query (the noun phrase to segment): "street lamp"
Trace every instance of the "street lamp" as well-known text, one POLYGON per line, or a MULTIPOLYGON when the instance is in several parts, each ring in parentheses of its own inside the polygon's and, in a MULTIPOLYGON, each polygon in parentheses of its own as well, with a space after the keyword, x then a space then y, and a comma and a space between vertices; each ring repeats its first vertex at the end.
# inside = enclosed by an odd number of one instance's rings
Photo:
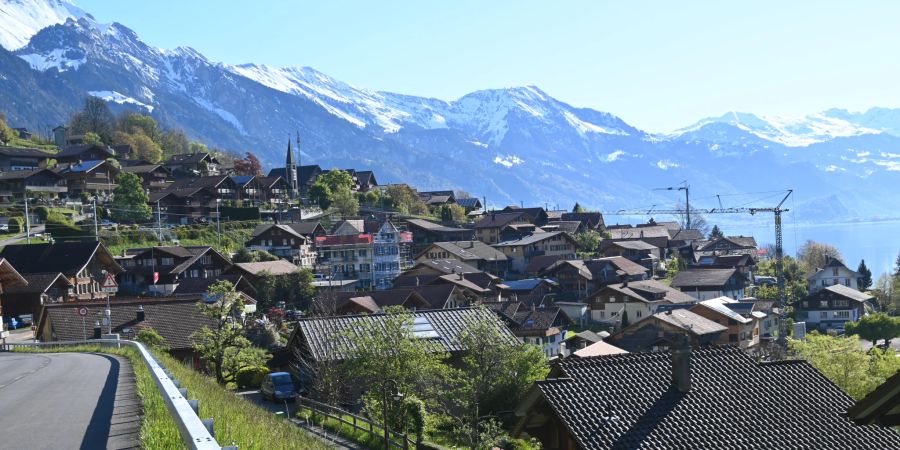
POLYGON ((385 446, 385 450, 390 450, 390 443, 388 419, 389 407, 388 407, 390 399, 398 403, 404 396, 399 390, 398 382, 392 379, 388 379, 384 382, 383 389, 383 422, 385 446))

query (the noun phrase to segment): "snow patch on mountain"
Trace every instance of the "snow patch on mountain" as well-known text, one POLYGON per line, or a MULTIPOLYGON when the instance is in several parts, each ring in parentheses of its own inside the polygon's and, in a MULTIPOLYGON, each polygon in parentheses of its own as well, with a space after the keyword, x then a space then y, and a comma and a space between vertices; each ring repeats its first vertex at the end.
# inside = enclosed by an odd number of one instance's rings
POLYGON ((570 124, 582 135, 589 133, 595 133, 619 135, 629 135, 625 132, 620 130, 611 130, 589 122, 584 121, 578 118, 570 111, 564 111, 563 115, 568 123, 570 124))
POLYGON ((626 155, 626 152, 622 150, 616 150, 606 155, 605 161, 608 163, 614 162, 618 160, 623 156, 626 155))
POLYGON ((497 164, 501 165, 507 168, 510 168, 514 166, 523 164, 524 160, 515 155, 508 155, 504 156, 498 155, 494 158, 493 162, 497 164))
POLYGON ((193 97, 194 102, 206 109, 214 113, 224 120, 228 122, 243 135, 247 136, 247 132, 235 115, 217 106, 208 100, 198 97, 193 97))
POLYGON ((83 52, 75 49, 56 49, 46 54, 40 54, 36 53, 21 55, 17 55, 22 59, 26 61, 34 69, 42 72, 54 68, 61 72, 71 69, 76 70, 87 61, 86 57, 83 52))
POLYGON ((0 0, 0 24, 0 46, 12 51, 25 46, 38 31, 52 25, 63 23, 70 18, 75 20, 91 16, 79 8, 66 1, 60 0, 0 0))
POLYGON ((88 91, 89 95, 100 98, 108 102, 113 102, 119 104, 131 104, 145 109, 151 114, 154 108, 154 107, 127 96, 115 91, 88 91))

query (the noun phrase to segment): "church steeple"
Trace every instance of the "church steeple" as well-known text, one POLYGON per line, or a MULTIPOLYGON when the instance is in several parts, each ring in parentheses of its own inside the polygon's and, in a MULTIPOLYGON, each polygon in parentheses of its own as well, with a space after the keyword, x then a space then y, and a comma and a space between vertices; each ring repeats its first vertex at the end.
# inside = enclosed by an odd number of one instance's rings
MULTIPOLYGON (((297 169, 297 166, 294 159, 294 153, 291 146, 291 141, 289 136, 288 143, 285 170, 285 176, 289 189, 289 195, 292 200, 299 197, 297 169)), ((298 152, 299 150, 299 144, 298 145, 298 152)), ((297 142, 299 143, 299 137, 297 142)))

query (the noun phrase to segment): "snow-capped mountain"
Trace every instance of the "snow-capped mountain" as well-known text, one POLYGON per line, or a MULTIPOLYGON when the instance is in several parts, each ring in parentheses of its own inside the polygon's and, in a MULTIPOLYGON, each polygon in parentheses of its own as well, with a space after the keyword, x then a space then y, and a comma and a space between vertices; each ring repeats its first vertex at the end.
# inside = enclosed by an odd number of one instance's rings
POLYGON ((15 50, 27 44, 30 38, 40 30, 52 25, 62 23, 69 19, 92 18, 86 12, 68 2, 61 0, 4 0, 0 5, 0 35, 0 46, 9 50, 15 50))
MULTIPOLYGON (((630 125, 614 115, 561 102, 535 86, 481 90, 451 101, 369 90, 345 83, 308 67, 277 68, 259 64, 228 65, 211 61, 190 47, 163 50, 145 44, 134 32, 122 24, 100 24, 86 13, 61 0, 0 0, 0 28, 5 34, 0 56, 0 104, 12 124, 42 131, 67 120, 88 94, 105 99, 113 110, 133 110, 153 115, 163 126, 181 128, 193 138, 236 152, 254 151, 267 166, 280 165, 289 134, 299 131, 302 138, 301 163, 335 167, 371 168, 382 182, 407 182, 423 190, 459 188, 487 197, 491 206, 522 202, 566 206, 574 202, 606 209, 671 204, 676 201, 670 194, 651 190, 688 179, 695 183, 694 192, 722 193, 795 187, 797 194, 853 206, 850 215, 860 217, 884 216, 880 187, 897 181, 900 165, 900 110, 874 109, 860 114, 835 109, 796 120, 734 113, 707 120, 669 135, 652 135, 630 125)), ((843 211, 842 207, 821 207, 819 211, 843 211)))
POLYGON ((691 139, 722 141, 721 127, 710 127, 710 125, 725 124, 747 132, 759 138, 791 147, 805 146, 838 138, 880 133, 880 129, 867 127, 849 113, 837 114, 838 109, 801 117, 771 116, 739 112, 730 112, 718 117, 704 119, 691 126, 677 130, 669 136, 674 137, 687 137, 691 139))

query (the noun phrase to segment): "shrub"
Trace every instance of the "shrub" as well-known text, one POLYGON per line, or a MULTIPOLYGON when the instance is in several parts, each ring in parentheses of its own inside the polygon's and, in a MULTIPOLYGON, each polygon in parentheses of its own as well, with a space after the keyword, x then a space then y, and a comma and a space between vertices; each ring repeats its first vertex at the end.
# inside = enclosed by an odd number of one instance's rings
POLYGON ((33 209, 34 214, 38 216, 42 222, 46 222, 50 213, 50 209, 45 206, 38 206, 33 209))
POLYGON ((24 217, 17 216, 15 217, 10 217, 8 221, 8 231, 11 233, 21 233, 25 231, 25 221, 24 217))
POLYGON ((262 383, 264 378, 269 372, 269 368, 258 366, 254 366, 241 369, 237 372, 235 379, 238 388, 244 389, 247 388, 258 388, 262 383))

